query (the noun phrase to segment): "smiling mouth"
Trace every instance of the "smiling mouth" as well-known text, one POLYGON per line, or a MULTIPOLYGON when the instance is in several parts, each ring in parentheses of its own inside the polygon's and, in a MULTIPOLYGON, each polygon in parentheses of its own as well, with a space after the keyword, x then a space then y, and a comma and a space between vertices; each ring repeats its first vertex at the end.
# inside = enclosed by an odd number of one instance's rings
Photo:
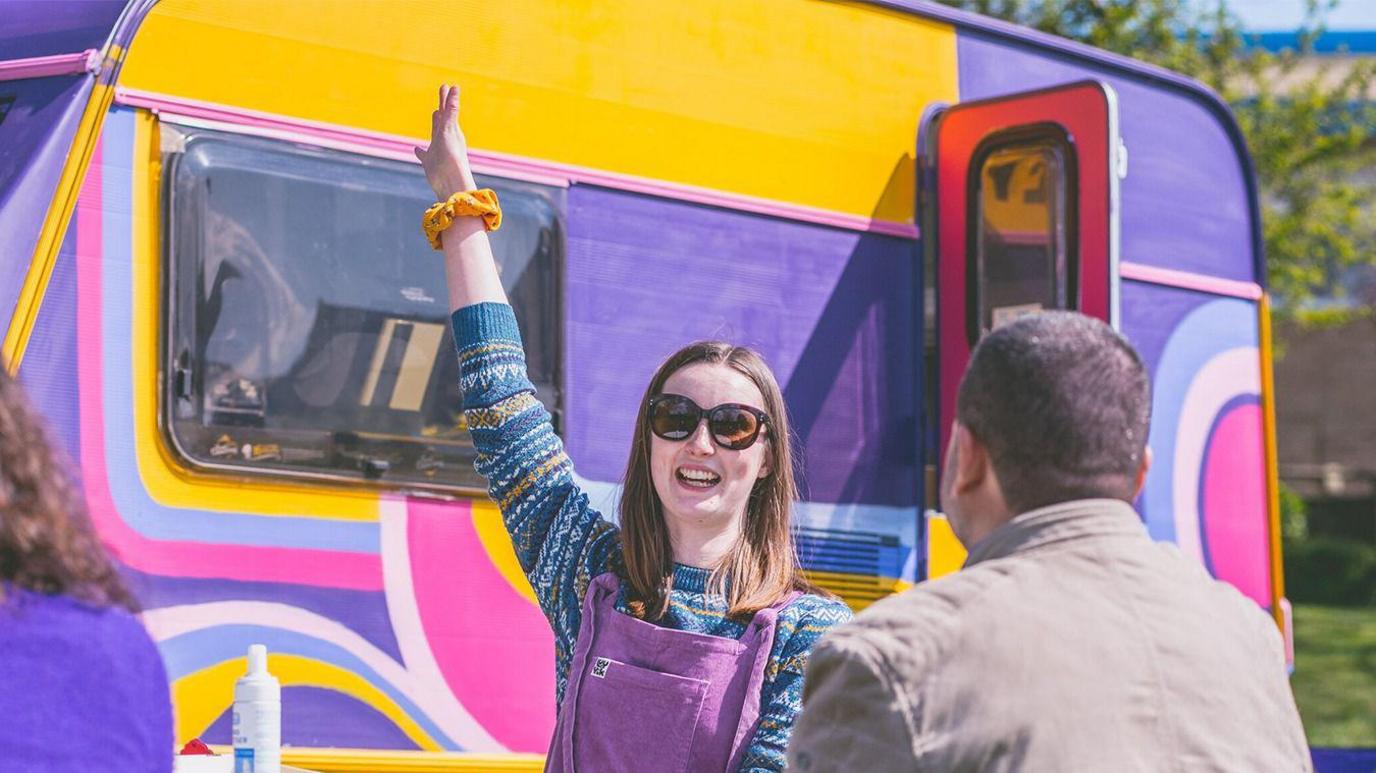
POLYGON ((706 470, 679 468, 675 474, 678 481, 691 488, 708 489, 722 481, 720 476, 706 470))

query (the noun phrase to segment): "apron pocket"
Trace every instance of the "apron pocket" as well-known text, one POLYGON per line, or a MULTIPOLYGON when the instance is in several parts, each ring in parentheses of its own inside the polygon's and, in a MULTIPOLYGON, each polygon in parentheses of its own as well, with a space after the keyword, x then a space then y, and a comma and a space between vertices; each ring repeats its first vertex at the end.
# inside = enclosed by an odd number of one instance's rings
POLYGON ((572 741, 575 772, 584 773, 681 773, 686 768, 709 683, 705 680, 664 673, 605 658, 589 657, 586 674, 582 674, 572 741))

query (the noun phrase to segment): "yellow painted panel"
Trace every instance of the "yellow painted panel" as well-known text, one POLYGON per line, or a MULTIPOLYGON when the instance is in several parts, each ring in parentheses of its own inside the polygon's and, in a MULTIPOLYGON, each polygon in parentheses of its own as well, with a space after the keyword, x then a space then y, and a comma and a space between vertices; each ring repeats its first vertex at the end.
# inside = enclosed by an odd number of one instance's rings
POLYGON ((804 573, 808 579, 838 595, 849 606, 857 612, 888 596, 900 593, 911 588, 912 584, 900 579, 892 577, 808 570, 804 573))
POLYGON ((943 516, 929 516, 927 520, 927 535, 929 567, 928 580, 956 572, 961 568, 967 557, 966 551, 954 534, 948 520, 943 516))
POLYGON ((1291 638, 1285 594, 1280 497, 1280 484, 1278 478, 1278 459, 1276 431, 1273 353, 1273 335, 1271 323, 1271 304, 1269 294, 1263 293, 1258 305, 1259 325, 1259 344, 1261 361, 1263 422, 1266 478, 1269 516, 1268 520, 1271 581, 1271 613, 1288 642, 1291 638))
POLYGON ((174 681, 171 686, 172 702, 174 709, 174 739, 179 747, 204 732, 224 711, 232 703, 234 681, 246 671, 246 659, 239 659, 220 663, 192 673, 174 681))
MULTIPOLYGON (((302 749, 289 747, 281 750, 284 764, 322 773, 436 773, 443 771, 470 773, 504 773, 512 771, 525 771, 538 773, 544 769, 544 756, 531 754, 481 754, 462 752, 422 752, 335 748, 302 749)), ((217 753, 228 754, 233 752, 231 746, 211 746, 217 753)))
POLYGON ((363 750, 284 750, 283 762, 321 773, 414 773, 448 771, 471 773, 492 773, 516 771, 535 773, 544 770, 544 756, 527 754, 485 755, 454 752, 383 752, 363 750))
POLYGON ((137 161, 133 165, 133 257, 132 340, 135 443, 140 477, 150 497, 168 507, 273 515, 310 516, 335 519, 377 521, 379 494, 368 489, 348 490, 316 488, 271 482, 244 482, 208 476, 190 477, 171 457, 171 451, 165 446, 157 425, 158 317, 160 310, 160 253, 158 243, 158 184, 160 165, 157 122, 149 113, 139 111, 135 124, 135 151, 137 161))
MULTIPOLYGON (((439 751, 441 746, 387 695, 356 674, 333 665, 295 655, 269 654, 269 670, 284 687, 305 686, 332 689, 357 699, 388 718, 419 747, 428 751, 439 751)), ((246 658, 235 658, 189 674, 175 681, 172 688, 175 710, 175 739, 179 746, 198 736, 233 703, 234 681, 246 671, 246 658)))
POLYGON ((121 86, 397 135, 425 136, 438 83, 459 81, 465 89, 464 123, 473 147, 900 222, 913 222, 913 151, 919 118, 928 102, 957 98, 955 35, 952 27, 868 6, 800 0, 513 0, 497 3, 448 0, 163 0, 152 11, 131 46, 121 86))

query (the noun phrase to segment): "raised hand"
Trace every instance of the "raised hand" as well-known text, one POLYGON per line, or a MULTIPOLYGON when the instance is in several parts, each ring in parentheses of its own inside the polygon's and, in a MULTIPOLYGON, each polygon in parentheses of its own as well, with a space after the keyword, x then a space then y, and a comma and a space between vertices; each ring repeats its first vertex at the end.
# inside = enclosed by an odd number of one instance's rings
POLYGON ((428 148, 415 147, 413 151, 422 164, 427 180, 439 200, 447 199, 456 192, 474 190, 476 186, 469 163, 466 140, 458 122, 460 88, 456 85, 442 85, 439 90, 439 106, 432 114, 432 133, 428 148))

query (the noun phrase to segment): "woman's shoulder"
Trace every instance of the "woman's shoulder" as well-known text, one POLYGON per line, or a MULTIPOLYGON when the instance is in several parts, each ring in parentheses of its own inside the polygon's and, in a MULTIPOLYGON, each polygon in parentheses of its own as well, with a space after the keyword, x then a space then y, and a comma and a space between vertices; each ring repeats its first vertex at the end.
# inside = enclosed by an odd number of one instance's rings
POLYGON ((75 731, 85 745, 129 762, 129 769, 169 770, 173 725, 166 673, 159 651, 138 617, 123 608, 95 604, 65 595, 36 593, 6 588, 0 607, 0 652, 5 652, 5 667, 0 670, 0 710, 8 718, 0 729, 0 746, 13 750, 17 739, 24 738, 23 749, 60 749, 44 752, 40 769, 80 769, 70 748, 63 745, 75 731), (80 695, 80 707, 73 709, 72 696, 80 695))
MULTIPOLYGON (((8 587, 0 604, 0 651, 5 651, 8 666, 0 676, 0 692, 20 687, 30 681, 46 684, 54 692, 92 690, 101 695, 120 695, 123 701, 166 701, 166 674, 161 655, 140 618, 121 607, 96 604, 66 595, 37 593, 8 587)), ((92 696, 91 701, 111 700, 92 696)))
POLYGON ((853 613, 845 603, 837 598, 813 593, 804 593, 796 598, 780 612, 774 648, 775 656, 783 668, 800 674, 807 657, 813 647, 823 636, 836 627, 852 619, 853 613))
POLYGON ((809 626, 824 629, 849 621, 854 616, 851 608, 843 601, 835 597, 812 593, 803 593, 783 609, 780 616, 781 620, 789 620, 801 623, 805 621, 809 626))
POLYGON ((65 642, 64 649, 70 655, 82 650, 97 658, 117 652, 123 654, 142 653, 156 659, 158 651, 142 622, 132 613, 121 607, 99 604, 62 594, 45 594, 8 587, 0 604, 5 620, 6 638, 13 640, 32 639, 36 642, 65 642))

